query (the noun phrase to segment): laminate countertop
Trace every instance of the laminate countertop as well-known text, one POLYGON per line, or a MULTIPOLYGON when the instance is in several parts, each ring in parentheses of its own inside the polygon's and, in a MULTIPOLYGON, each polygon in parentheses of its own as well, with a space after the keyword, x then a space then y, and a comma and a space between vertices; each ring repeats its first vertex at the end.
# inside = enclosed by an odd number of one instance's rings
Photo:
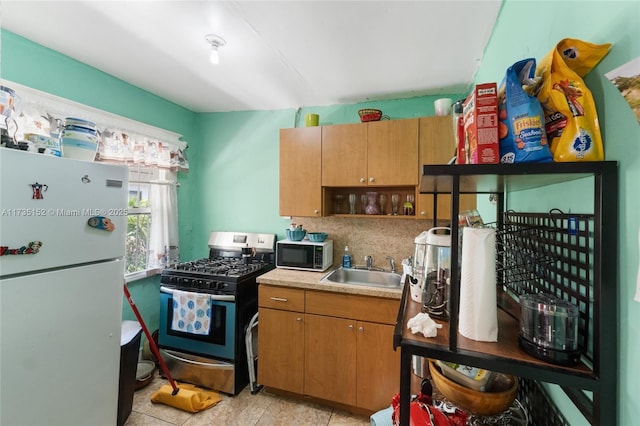
POLYGON ((402 286, 393 289, 373 286, 325 283, 319 281, 337 267, 324 272, 313 272, 277 268, 257 277, 257 283, 286 287, 342 293, 394 299, 400 300, 402 296, 402 286))

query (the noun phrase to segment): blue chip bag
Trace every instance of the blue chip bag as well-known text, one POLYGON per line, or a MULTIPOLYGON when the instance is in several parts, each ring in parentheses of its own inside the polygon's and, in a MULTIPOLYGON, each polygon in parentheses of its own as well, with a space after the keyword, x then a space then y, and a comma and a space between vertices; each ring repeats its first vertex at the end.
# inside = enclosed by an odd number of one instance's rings
POLYGON ((498 124, 500 159, 500 163, 552 162, 553 158, 548 143, 546 134, 543 110, 534 92, 539 78, 534 78, 536 63, 534 57, 517 62, 507 69, 505 76, 499 87, 498 94, 498 124))

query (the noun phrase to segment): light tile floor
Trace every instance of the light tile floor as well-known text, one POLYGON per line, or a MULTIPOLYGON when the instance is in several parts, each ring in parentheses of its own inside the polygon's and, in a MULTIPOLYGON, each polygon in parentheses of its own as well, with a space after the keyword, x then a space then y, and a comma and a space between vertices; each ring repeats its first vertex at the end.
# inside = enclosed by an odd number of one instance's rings
POLYGON ((253 396, 248 385, 235 397, 220 393, 222 400, 217 405, 198 413, 190 413, 162 404, 155 404, 150 401, 150 396, 161 386, 169 382, 157 375, 151 383, 135 392, 132 411, 124 426, 170 426, 174 425, 189 426, 235 425, 240 426, 258 425, 262 426, 307 425, 311 426, 322 425, 332 426, 345 425, 370 425, 369 417, 359 416, 325 406, 275 395, 263 390, 253 396))

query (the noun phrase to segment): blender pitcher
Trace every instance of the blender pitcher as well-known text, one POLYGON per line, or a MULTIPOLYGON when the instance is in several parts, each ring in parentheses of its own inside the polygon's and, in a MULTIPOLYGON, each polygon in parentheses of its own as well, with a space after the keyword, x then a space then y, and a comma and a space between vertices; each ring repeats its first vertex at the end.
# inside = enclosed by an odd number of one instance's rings
POLYGON ((425 266, 425 260, 427 245, 427 239, 428 231, 424 231, 415 238, 414 243, 415 244, 410 277, 410 294, 413 301, 420 303, 422 303, 422 296, 424 285, 424 279, 426 275, 425 266))
POLYGON ((422 312, 426 312, 432 317, 443 319, 449 318, 449 303, 450 281, 451 239, 450 228, 442 227, 436 227, 427 231, 426 242, 426 248, 424 264, 425 275, 422 296, 422 312))

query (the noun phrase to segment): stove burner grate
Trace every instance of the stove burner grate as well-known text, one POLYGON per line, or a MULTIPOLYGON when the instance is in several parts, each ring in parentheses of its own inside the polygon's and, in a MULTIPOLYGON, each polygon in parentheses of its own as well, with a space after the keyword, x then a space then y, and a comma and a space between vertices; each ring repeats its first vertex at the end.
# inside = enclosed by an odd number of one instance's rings
POLYGON ((267 264, 263 262, 256 262, 245 264, 241 258, 217 258, 209 259, 207 258, 189 262, 185 262, 177 265, 172 269, 180 271, 216 276, 234 276, 239 277, 250 274, 256 271, 262 270, 267 264))

